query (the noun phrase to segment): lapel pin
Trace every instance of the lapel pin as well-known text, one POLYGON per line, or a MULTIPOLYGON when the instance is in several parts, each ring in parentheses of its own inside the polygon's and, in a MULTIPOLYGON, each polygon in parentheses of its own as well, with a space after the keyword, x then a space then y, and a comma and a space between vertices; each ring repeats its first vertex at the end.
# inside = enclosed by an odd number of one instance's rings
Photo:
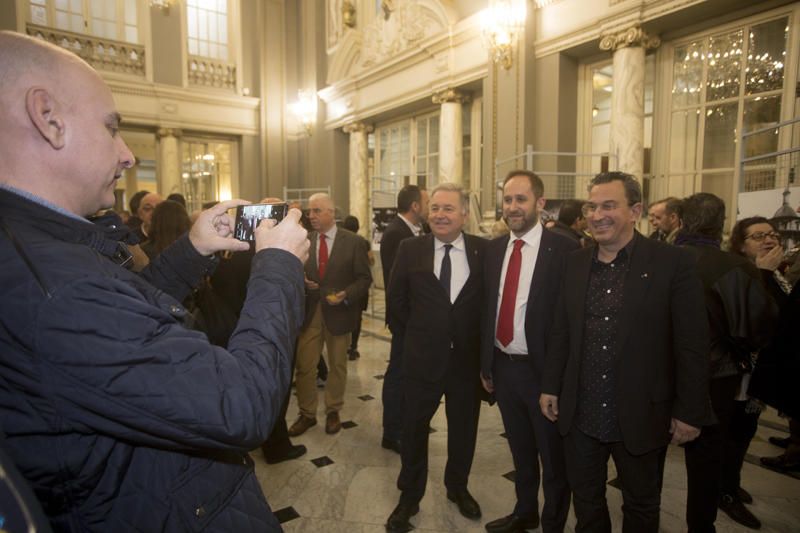
POLYGON ((648 273, 643 273, 641 276, 641 278, 648 278, 648 273))

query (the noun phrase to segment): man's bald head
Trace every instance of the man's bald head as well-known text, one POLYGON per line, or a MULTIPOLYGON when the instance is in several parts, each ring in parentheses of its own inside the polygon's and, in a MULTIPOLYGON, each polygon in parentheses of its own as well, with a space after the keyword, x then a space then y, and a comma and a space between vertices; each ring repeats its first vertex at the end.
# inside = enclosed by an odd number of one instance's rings
POLYGON ((124 169, 131 167, 135 159, 118 133, 120 120, 111 92, 102 79, 88 64, 72 53, 46 42, 17 33, 2 31, 0 35, 0 132, 0 182, 20 189, 78 215, 84 216, 113 205, 115 184, 124 169))

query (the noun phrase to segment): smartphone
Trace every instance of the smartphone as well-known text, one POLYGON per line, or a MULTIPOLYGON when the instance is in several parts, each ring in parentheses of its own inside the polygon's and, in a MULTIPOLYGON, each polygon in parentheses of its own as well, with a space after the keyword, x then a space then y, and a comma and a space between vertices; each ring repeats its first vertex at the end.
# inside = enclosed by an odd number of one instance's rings
POLYGON ((234 237, 239 240, 246 241, 254 241, 254 232, 261 220, 268 218, 273 219, 279 222, 287 215, 289 207, 287 203, 276 203, 274 204, 255 204, 239 206, 237 207, 234 231, 234 237))

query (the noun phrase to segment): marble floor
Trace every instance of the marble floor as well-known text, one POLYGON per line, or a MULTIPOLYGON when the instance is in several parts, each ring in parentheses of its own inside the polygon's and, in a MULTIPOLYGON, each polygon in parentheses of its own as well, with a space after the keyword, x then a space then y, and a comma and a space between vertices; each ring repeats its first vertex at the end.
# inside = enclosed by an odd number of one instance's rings
MULTIPOLYGON (((344 429, 336 435, 327 435, 324 430, 324 414, 319 416, 320 423, 292 442, 307 445, 308 453, 299 459, 268 466, 258 450, 253 452, 258 477, 270 504, 287 532, 382 532, 384 523, 398 501, 399 493, 395 485, 400 466, 399 455, 380 447, 382 432, 382 379, 389 353, 389 332, 383 327, 383 319, 364 317, 364 333, 359 344, 361 358, 348 363, 347 395, 341 417, 344 429)), ((483 508, 482 521, 470 521, 459 514, 455 505, 447 500, 443 484, 447 430, 444 409, 440 409, 432 421, 428 486, 418 514, 410 520, 420 532, 480 532, 485 523, 509 513, 514 505, 513 466, 498 409, 483 403, 476 452, 468 488, 483 508)), ((786 422, 770 411, 763 416, 742 472, 743 485, 755 498, 750 510, 763 522, 762 532, 800 531, 800 480, 758 466, 758 456, 779 454, 781 450, 768 443, 768 436, 786 436, 786 422)), ((666 461, 661 512, 661 530, 668 532, 686 531, 684 520, 686 481, 682 450, 670 446, 666 461)), ((614 530, 621 530, 621 492, 609 485, 607 493, 614 530)), ((749 532, 720 512, 717 524, 718 532, 749 532)), ((290 425, 298 413, 294 396, 288 414, 290 425)), ((572 531, 576 520, 571 515, 566 530, 572 531)), ((609 479, 615 478, 613 460, 609 465, 609 479)))

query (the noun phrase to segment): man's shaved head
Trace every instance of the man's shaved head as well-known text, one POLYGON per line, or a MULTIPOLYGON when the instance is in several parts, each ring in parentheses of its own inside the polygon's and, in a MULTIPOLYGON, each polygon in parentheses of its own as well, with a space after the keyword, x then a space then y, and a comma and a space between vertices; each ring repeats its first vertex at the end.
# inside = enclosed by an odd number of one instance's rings
POLYGON ((118 133, 120 120, 111 92, 94 69, 74 54, 49 43, 14 32, 0 31, 0 132, 0 183, 20 189, 78 215, 84 216, 113 205, 115 182, 134 161, 133 156, 118 133))

